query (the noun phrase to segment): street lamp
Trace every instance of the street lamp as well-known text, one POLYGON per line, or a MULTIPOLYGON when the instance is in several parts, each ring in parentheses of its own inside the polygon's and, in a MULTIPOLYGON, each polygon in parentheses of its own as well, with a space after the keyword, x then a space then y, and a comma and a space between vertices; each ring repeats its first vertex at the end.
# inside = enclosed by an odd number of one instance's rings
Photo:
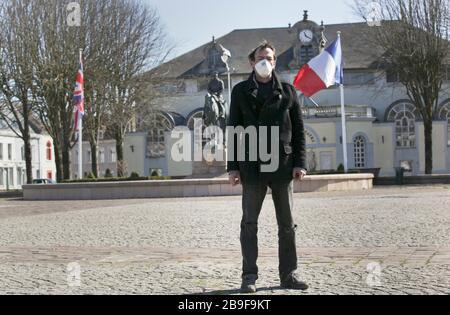
POLYGON ((231 102, 231 70, 228 63, 231 57, 231 52, 228 50, 222 47, 222 54, 221 59, 226 66, 227 70, 228 80, 228 96, 229 98, 228 103, 228 108, 230 108, 231 102))

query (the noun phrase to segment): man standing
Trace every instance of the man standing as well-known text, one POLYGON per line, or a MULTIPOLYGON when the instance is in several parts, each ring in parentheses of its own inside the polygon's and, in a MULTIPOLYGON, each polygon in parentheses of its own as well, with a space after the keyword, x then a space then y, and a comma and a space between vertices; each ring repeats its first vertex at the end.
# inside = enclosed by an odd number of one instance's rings
MULTIPOLYGON (((262 140, 271 143, 271 139, 255 139, 245 142, 244 146, 238 145, 238 139, 243 137, 233 133, 234 146, 227 165, 231 185, 243 184, 243 216, 241 224, 241 243, 243 259, 243 269, 241 293, 256 293, 256 281, 258 277, 258 268, 257 264, 258 252, 257 236, 258 226, 258 219, 268 188, 271 188, 279 231, 279 273, 282 288, 305 290, 309 287, 296 276, 297 262, 295 235, 296 226, 293 221, 292 213, 293 201, 293 179, 302 180, 306 174, 306 157, 304 128, 301 110, 296 92, 293 86, 287 83, 281 82, 274 70, 276 65, 276 50, 271 44, 264 42, 253 50, 249 56, 250 65, 254 70, 248 80, 240 83, 233 89, 228 123, 228 127, 241 127, 246 130, 250 127, 255 127, 258 132, 258 138, 263 136, 258 127, 278 128, 277 139, 280 148, 270 148, 272 152, 277 152, 279 165, 275 172, 265 172, 263 167, 264 163, 258 153, 256 161, 250 159, 250 146, 260 146, 262 140), (238 161, 237 152, 238 148, 245 151, 245 157, 244 161, 238 161)), ((266 138, 272 137, 270 132, 266 138)))

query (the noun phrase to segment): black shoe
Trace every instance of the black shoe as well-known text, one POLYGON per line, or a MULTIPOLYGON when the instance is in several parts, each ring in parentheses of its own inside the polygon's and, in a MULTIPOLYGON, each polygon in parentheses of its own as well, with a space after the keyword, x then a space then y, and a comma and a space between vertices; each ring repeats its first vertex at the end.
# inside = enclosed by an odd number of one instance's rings
POLYGON ((256 281, 258 277, 255 275, 245 275, 247 276, 243 276, 241 288, 240 292, 243 293, 256 293, 257 289, 256 288, 256 281))
POLYGON ((300 290, 304 291, 308 289, 310 287, 304 282, 299 280, 298 276, 294 274, 290 274, 286 279, 281 282, 281 288, 285 289, 300 290))

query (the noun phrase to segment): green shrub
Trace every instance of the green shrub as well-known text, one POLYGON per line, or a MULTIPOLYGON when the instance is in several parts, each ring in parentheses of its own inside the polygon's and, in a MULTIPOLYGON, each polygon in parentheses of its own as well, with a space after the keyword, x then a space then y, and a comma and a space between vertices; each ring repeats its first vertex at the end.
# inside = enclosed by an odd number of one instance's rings
POLYGON ((110 169, 106 169, 105 174, 105 178, 113 178, 113 177, 112 173, 110 169))
POLYGON ((129 178, 134 179, 139 179, 140 177, 138 173, 136 172, 132 172, 129 178))
POLYGON ((158 171, 154 170, 151 174, 150 176, 153 177, 160 177, 160 175, 158 171))

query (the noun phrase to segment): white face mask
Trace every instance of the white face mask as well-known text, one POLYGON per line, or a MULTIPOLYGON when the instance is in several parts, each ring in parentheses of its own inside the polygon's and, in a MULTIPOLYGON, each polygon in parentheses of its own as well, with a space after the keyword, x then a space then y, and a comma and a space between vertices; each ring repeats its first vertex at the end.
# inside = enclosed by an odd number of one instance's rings
POLYGON ((272 73, 274 69, 271 63, 265 59, 256 64, 255 66, 255 70, 258 74, 260 76, 263 78, 268 78, 272 73))

